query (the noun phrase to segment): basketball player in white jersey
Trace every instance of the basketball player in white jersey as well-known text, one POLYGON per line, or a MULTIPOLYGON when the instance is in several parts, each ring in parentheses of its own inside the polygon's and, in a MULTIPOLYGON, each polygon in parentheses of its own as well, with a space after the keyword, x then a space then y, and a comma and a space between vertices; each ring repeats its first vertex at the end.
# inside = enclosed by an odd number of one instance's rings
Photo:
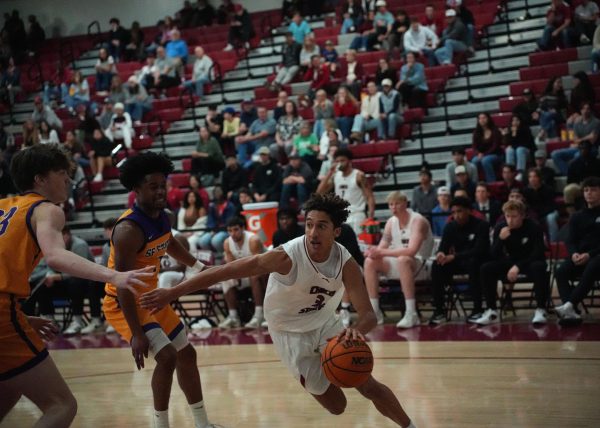
POLYGON ((415 289, 415 280, 421 278, 426 273, 425 262, 431 256, 434 241, 430 225, 425 217, 407 208, 408 202, 407 197, 399 191, 394 191, 388 195, 387 200, 392 216, 386 223, 382 238, 378 246, 367 250, 364 267, 366 284, 371 302, 377 316, 378 325, 383 323, 383 315, 379 307, 379 274, 383 274, 390 279, 399 279, 406 302, 406 310, 404 316, 397 324, 397 328, 409 328, 421 324, 416 310, 415 289))
POLYGON ((372 190, 368 184, 364 172, 353 168, 352 163, 353 153, 347 149, 338 149, 334 155, 334 163, 326 176, 320 183, 317 189, 317 193, 323 194, 328 192, 333 188, 335 194, 348 201, 350 213, 346 222, 351 225, 355 233, 358 235, 362 232, 361 224, 366 220, 365 208, 368 204, 368 217, 373 219, 375 208, 375 202, 372 190))
MULTIPOLYGON (((360 268, 344 247, 334 241, 339 234, 341 225, 347 218, 348 202, 333 194, 314 194, 305 204, 305 235, 294 239, 269 252, 241 259, 210 269, 171 289, 158 289, 143 295, 140 301, 143 307, 156 311, 178 298, 194 291, 207 288, 217 282, 232 279, 270 274, 265 299, 265 314, 274 345, 282 361, 310 394, 328 411, 337 415, 344 412, 347 401, 342 390, 328 381, 321 367, 320 354, 326 345, 327 339, 336 336, 344 340, 363 338, 376 324, 376 318, 366 292, 360 268), (358 314, 358 320, 353 328, 344 328, 334 314, 345 288, 358 314)), ((372 401, 380 412, 402 427, 415 428, 391 390, 371 377, 358 390, 363 396, 372 401)))
MULTIPOLYGON (((227 231, 229 236, 224 243, 224 253, 225 263, 229 263, 241 258, 263 253, 265 249, 262 242, 258 236, 251 232, 245 230, 246 224, 245 219, 238 216, 234 216, 227 222, 227 231)), ((227 318, 219 324, 219 328, 235 328, 240 327, 241 323, 238 313, 238 307, 237 290, 239 282, 236 278, 222 283, 222 288, 229 313, 227 318)), ((247 328, 259 328, 264 320, 263 305, 265 291, 263 283, 260 276, 250 276, 241 279, 242 282, 249 281, 251 288, 255 305, 255 311, 251 320, 243 326, 247 328)))

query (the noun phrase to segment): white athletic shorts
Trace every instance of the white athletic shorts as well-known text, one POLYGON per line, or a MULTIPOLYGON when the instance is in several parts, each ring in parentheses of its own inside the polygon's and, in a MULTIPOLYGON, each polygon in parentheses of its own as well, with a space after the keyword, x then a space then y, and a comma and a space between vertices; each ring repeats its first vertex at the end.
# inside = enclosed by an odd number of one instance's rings
POLYGON ((172 344, 178 352, 185 348, 189 343, 187 336, 186 326, 184 326, 171 341, 162 328, 152 328, 145 333, 149 341, 149 352, 154 356, 167 345, 172 344))
MULTIPOLYGON (((428 260, 424 260, 420 257, 416 256, 417 266, 417 270, 415 278, 416 281, 423 281, 431 279, 431 265, 432 263, 428 260)), ((386 262, 389 267, 388 273, 384 275, 387 279, 400 279, 398 265, 398 259, 395 257, 383 257, 384 261, 386 262)))
POLYGON ((292 374, 304 387, 310 393, 314 395, 321 395, 326 392, 330 384, 321 367, 321 352, 326 346, 327 340, 338 335, 345 328, 334 314, 320 329, 302 333, 269 330, 275 348, 281 360, 292 374))

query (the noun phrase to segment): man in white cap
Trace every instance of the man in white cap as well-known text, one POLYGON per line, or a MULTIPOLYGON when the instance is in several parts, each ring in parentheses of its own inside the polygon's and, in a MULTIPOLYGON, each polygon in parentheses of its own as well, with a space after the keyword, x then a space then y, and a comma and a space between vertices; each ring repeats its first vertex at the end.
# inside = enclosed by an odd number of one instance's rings
POLYGON ((437 199, 438 203, 431 211, 432 215, 431 222, 433 235, 438 237, 442 236, 446 224, 450 213, 451 194, 450 189, 446 186, 442 186, 437 189, 437 199))
POLYGON ((460 19, 456 15, 456 11, 453 9, 448 9, 445 14, 447 23, 447 27, 443 30, 442 37, 440 40, 439 47, 434 53, 439 64, 444 65, 452 63, 453 55, 456 52, 463 52, 467 50, 468 34, 467 29, 460 19))
POLYGON ((394 16, 387 9, 387 3, 383 0, 377 0, 376 5, 377 11, 374 18, 374 32, 368 36, 367 43, 368 50, 376 49, 378 44, 380 48, 383 42, 387 39, 391 32, 394 22, 394 16))
POLYGON ((379 98, 380 124, 379 122, 378 135, 382 138, 394 139, 396 136, 398 126, 404 121, 401 112, 401 96, 393 87, 393 82, 388 78, 382 79, 382 91, 379 98))
POLYGON ((111 119, 109 127, 104 131, 107 138, 114 142, 116 140, 122 140, 125 146, 129 149, 132 147, 132 140, 134 133, 131 117, 125 110, 124 104, 119 102, 113 106, 114 113, 111 119))
POLYGON ((144 113, 151 110, 151 101, 146 90, 143 85, 139 84, 137 76, 131 75, 128 80, 127 84, 123 88, 125 95, 125 100, 124 102, 126 111, 134 122, 135 126, 140 124, 144 113))

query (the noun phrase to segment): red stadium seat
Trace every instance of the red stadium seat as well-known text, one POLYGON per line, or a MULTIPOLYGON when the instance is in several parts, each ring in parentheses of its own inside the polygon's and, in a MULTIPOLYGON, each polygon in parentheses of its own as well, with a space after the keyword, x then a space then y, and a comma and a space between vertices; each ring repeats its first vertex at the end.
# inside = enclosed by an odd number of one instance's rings
POLYGON ((490 116, 498 128, 506 128, 510 126, 512 115, 511 113, 497 113, 490 116))
POLYGON ((174 173, 169 176, 173 186, 176 187, 184 187, 189 186, 190 173, 174 173))
POLYGON ((184 158, 186 159, 182 159, 182 170, 186 172, 192 171, 191 170, 191 159, 189 158, 184 158))

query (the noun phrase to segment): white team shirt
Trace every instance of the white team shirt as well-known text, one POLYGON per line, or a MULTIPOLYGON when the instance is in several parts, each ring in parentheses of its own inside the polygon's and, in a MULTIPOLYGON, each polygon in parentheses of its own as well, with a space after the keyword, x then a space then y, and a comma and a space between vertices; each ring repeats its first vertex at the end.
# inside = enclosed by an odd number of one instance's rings
POLYGON ((434 243, 433 235, 431 231, 431 228, 425 218, 420 214, 408 209, 410 217, 406 227, 402 229, 399 221, 396 216, 392 216, 387 222, 390 226, 392 237, 389 249, 407 248, 411 237, 416 229, 414 225, 416 219, 420 217, 426 222, 428 226, 426 235, 416 255, 422 259, 428 259, 431 255, 434 243))
POLYGON ((332 317, 340 302, 344 291, 344 285, 342 279, 342 271, 345 264, 351 257, 350 253, 343 246, 335 241, 328 260, 323 263, 316 263, 309 257, 304 235, 282 245, 283 250, 287 253, 292 262, 292 268, 286 276, 275 272, 270 274, 264 302, 265 317, 268 322, 269 330, 301 333, 319 329, 332 317))
POLYGON ((351 214, 364 213, 366 205, 366 199, 362 190, 357 183, 357 177, 359 170, 353 169, 349 175, 345 177, 342 171, 336 171, 334 178, 335 194, 350 202, 349 210, 351 214))
POLYGON ((250 249, 250 238, 256 235, 253 232, 243 231, 244 236, 242 245, 239 248, 234 240, 230 237, 227 238, 230 251, 236 260, 245 257, 253 255, 250 249))

